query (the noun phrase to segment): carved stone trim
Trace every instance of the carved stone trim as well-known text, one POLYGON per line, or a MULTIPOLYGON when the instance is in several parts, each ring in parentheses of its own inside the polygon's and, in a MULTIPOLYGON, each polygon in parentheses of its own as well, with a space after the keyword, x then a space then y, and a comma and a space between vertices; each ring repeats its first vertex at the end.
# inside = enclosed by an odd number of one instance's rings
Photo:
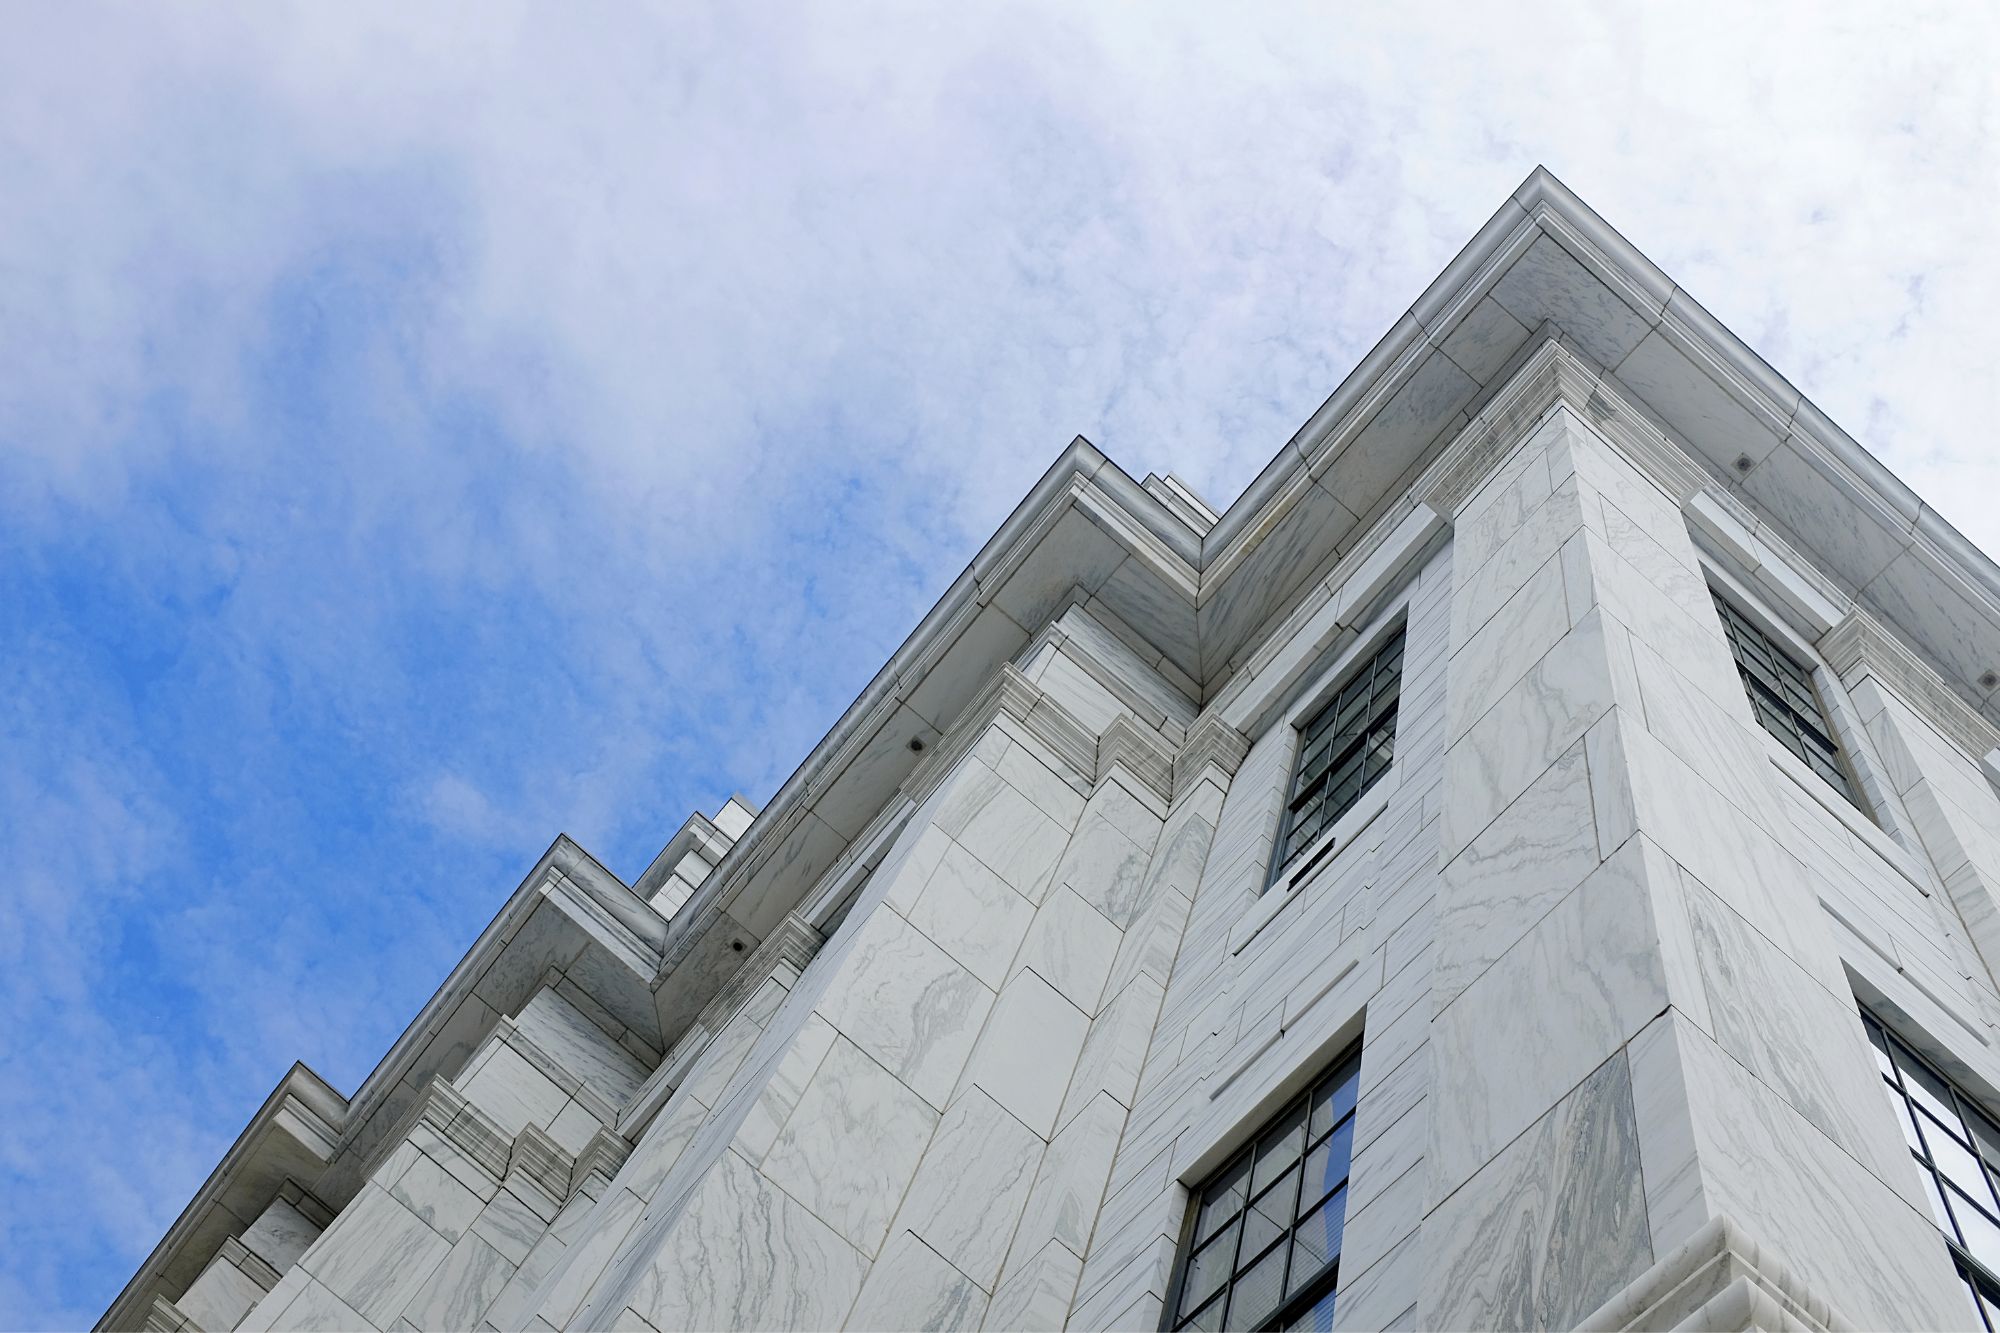
POLYGON ((1975 764, 2000 744, 2000 732, 1960 697, 1925 662, 1863 610, 1855 607, 1816 644, 1831 669, 1848 685, 1863 667, 1965 752, 1975 764))
POLYGON ((267 1261, 244 1246, 238 1238, 226 1237, 218 1251, 221 1258, 235 1267, 267 1293, 274 1288, 282 1275, 267 1261))
POLYGON ((172 1302, 156 1295, 147 1313, 144 1326, 145 1333, 201 1333, 199 1327, 172 1302))
POLYGON ((1121 764, 1166 803, 1173 797, 1175 752, 1161 738, 1158 732, 1125 714, 1119 714, 1106 728, 1098 740, 1096 767, 1100 773, 1107 772, 1114 763, 1121 764))
POLYGON ((427 1088, 417 1114, 416 1123, 431 1128, 497 1182, 505 1177, 512 1152, 512 1143, 495 1122, 446 1081, 434 1079, 427 1088))
POLYGON ((1223 720, 1218 713, 1208 712, 1198 719, 1190 729, 1186 740, 1174 761, 1173 785, 1175 795, 1183 794, 1205 766, 1213 764, 1227 777, 1234 775, 1249 750, 1249 740, 1243 733, 1223 720))
MULTIPOLYGON (((1430 504, 1442 514, 1452 516, 1520 442, 1529 427, 1563 396, 1564 377, 1576 382, 1582 375, 1581 367, 1553 339, 1538 350, 1445 449, 1411 488, 1414 501, 1430 504)), ((1592 375, 1586 384, 1572 384, 1573 403, 1582 404, 1596 381, 1592 375)))
POLYGON ((1708 1329, 1801 1328, 1823 1333, 1855 1328, 1814 1292, 1776 1253, 1754 1241, 1727 1215, 1717 1215, 1577 1326, 1579 1333, 1613 1333, 1618 1330, 1691 1327, 1708 1329))
POLYGON ((558 1203, 566 1202, 572 1193, 575 1159, 543 1131, 533 1124, 520 1130, 513 1143, 507 1175, 525 1177, 558 1203))

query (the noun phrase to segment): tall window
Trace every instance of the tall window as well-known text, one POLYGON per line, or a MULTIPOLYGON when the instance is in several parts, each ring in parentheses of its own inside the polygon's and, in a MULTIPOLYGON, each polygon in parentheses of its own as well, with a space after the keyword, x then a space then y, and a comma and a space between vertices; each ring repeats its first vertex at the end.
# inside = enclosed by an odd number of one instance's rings
POLYGON ((1756 716, 1763 727, 1852 803, 1855 799, 1838 747, 1814 689, 1809 671, 1779 648, 1765 632, 1746 619, 1733 605, 1716 595, 1715 602, 1741 678, 1756 716))
POLYGON ((1961 1280, 1988 1330, 2000 1331, 2000 1194, 1996 1194, 1995 1177, 2000 1170, 2000 1126, 1950 1081, 1864 1010, 1862 1016, 1904 1135, 1918 1164, 1932 1211, 1946 1237, 1961 1280))
POLYGON ((1281 870, 1305 851, 1387 771, 1393 759, 1405 631, 1400 626, 1381 648, 1349 676, 1330 702, 1303 724, 1300 750, 1278 863, 1281 870))
POLYGON ((1196 1192, 1182 1248, 1181 1274, 1169 1327, 1176 1330, 1330 1329, 1335 1303, 1360 1062, 1358 1043, 1307 1093, 1293 1102, 1196 1192))

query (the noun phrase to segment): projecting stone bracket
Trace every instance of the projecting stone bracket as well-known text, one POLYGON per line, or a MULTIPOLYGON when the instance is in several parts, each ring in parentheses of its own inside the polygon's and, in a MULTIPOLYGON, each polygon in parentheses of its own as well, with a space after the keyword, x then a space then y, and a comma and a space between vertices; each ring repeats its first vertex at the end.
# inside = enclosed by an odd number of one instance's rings
POLYGON ((1578 1333, 1615 1333, 1620 1330, 1668 1328, 1714 1330, 1809 1330, 1819 1333, 1856 1328, 1832 1309, 1773 1251, 1750 1238, 1732 1218, 1720 1214, 1578 1325, 1578 1333))

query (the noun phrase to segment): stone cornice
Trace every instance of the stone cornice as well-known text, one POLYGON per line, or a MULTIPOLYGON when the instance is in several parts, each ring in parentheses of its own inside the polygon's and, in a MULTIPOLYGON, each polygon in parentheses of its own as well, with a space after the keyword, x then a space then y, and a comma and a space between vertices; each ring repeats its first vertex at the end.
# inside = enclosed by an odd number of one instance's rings
POLYGON ((1179 796, 1189 790, 1204 768, 1213 765, 1227 778, 1234 775, 1248 751, 1250 742, 1242 732, 1231 726, 1216 713, 1210 712, 1199 718, 1189 730, 1187 739, 1174 759, 1173 794, 1179 796))
POLYGON ((1849 685, 1862 671, 1874 676, 1962 750, 1976 764, 2000 745, 2000 731, 1963 701, 1927 664, 1861 608, 1853 608, 1842 621, 1824 634, 1816 645, 1834 673, 1849 685))

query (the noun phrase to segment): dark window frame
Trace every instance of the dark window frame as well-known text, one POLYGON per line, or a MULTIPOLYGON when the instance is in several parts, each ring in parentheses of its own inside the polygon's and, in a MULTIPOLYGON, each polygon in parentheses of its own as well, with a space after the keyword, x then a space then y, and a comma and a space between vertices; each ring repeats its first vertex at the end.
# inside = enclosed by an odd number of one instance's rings
POLYGON ((1367 656, 1354 662, 1325 701, 1297 726, 1298 740, 1268 883, 1273 884, 1301 863, 1301 857, 1319 847, 1328 832, 1393 768, 1395 742, 1399 724, 1407 621, 1400 620, 1375 642, 1367 656), (1352 790, 1341 790, 1352 780, 1352 790))
POLYGON ((1891 1097, 1906 1144, 1922 1175, 1933 1216, 1974 1307, 1988 1330, 2000 1332, 2000 1250, 1991 1250, 1992 1239, 2000 1239, 2000 1123, 1954 1081, 1865 1007, 1860 1010, 1864 1029, 1875 1052, 1878 1074, 1891 1097), (1988 1202, 1976 1201, 1944 1165, 1947 1156, 1984 1174, 1988 1202), (1974 1255, 1967 1237, 1974 1225, 1993 1229, 1986 1263, 1974 1255), (1932 1108, 1957 1118, 1955 1130, 1932 1108), (1910 1091, 1913 1084, 1924 1089, 1920 1094, 1910 1091))
MULTIPOLYGON (((1229 1308, 1246 1279, 1277 1259, 1277 1297, 1252 1327, 1262 1330, 1289 1328, 1337 1293, 1345 1228, 1362 1045, 1358 1038, 1316 1076, 1306 1089, 1290 1099, 1190 1193, 1160 1326, 1164 1333, 1201 1328, 1206 1323, 1233 1329, 1241 1326, 1229 1308), (1329 1204, 1339 1206, 1338 1228, 1318 1269, 1287 1291, 1302 1244, 1312 1253, 1311 1229, 1326 1230, 1329 1204), (1227 1266, 1186 1312, 1182 1311, 1199 1257, 1227 1250, 1227 1266), (1309 1166, 1320 1155, 1321 1182, 1309 1207, 1304 1207, 1309 1166), (1275 1225, 1261 1204, 1283 1195, 1285 1225, 1275 1225), (1264 1228, 1246 1260, 1243 1237, 1255 1227, 1264 1228), (1233 1209, 1211 1212, 1213 1206, 1234 1201, 1233 1209), (1337 1174, 1331 1169, 1336 1151, 1342 1158, 1337 1174)), ((1333 1309, 1323 1311, 1329 1324, 1333 1309)))
POLYGON ((1836 735, 1826 703, 1815 682, 1813 669, 1797 660, 1788 650, 1722 593, 1710 589, 1738 674, 1759 725, 1791 754, 1860 810, 1861 804, 1849 761, 1836 735))

